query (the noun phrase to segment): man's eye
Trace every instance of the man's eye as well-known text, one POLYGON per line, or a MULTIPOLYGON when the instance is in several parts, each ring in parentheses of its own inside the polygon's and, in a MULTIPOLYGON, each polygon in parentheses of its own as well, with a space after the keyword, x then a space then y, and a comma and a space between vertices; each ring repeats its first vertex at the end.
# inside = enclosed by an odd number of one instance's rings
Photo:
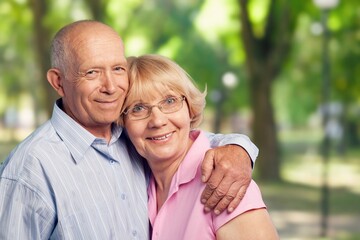
POLYGON ((91 70, 86 71, 85 76, 86 78, 93 79, 97 78, 100 74, 100 71, 98 70, 93 69, 91 70))
POLYGON ((84 73, 81 75, 87 79, 91 80, 96 79, 101 75, 101 71, 96 69, 90 69, 92 70, 88 70, 84 73))
POLYGON ((121 73, 125 71, 125 69, 123 67, 119 66, 118 66, 114 68, 114 71, 118 72, 116 73, 121 73))
POLYGON ((97 72, 94 70, 90 70, 86 72, 86 75, 93 75, 97 72))

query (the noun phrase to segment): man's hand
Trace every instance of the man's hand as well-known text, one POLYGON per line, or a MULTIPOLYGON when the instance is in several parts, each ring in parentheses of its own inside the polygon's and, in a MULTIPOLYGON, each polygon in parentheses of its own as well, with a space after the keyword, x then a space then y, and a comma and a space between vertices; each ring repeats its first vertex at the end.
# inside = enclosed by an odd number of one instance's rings
POLYGON ((207 183, 207 185, 201 196, 201 201, 205 206, 205 211, 208 212, 214 209, 215 214, 219 214, 227 208, 230 213, 238 206, 246 191, 250 183, 252 174, 251 159, 245 150, 241 147, 237 145, 226 145, 209 150, 206 154, 202 164, 202 181, 207 183))

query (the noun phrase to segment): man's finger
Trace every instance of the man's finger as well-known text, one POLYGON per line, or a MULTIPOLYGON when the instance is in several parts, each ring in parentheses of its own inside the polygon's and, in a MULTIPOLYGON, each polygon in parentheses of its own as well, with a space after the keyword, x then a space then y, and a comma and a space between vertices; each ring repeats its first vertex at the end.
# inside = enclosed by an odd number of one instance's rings
MULTIPOLYGON (((207 200, 205 204, 205 210, 210 211, 208 210, 214 209, 222 198, 227 194, 229 189, 228 186, 231 186, 233 182, 231 181, 234 181, 230 178, 224 178, 213 191, 211 195, 207 200)), ((220 208, 221 211, 225 210, 221 208, 220 208)), ((209 181, 210 182, 211 178, 209 181)))
POLYGON ((206 203, 206 207, 207 207, 211 209, 218 203, 213 203, 214 199, 211 202, 211 204, 208 204, 209 198, 214 194, 214 190, 217 189, 222 180, 223 176, 218 174, 219 172, 214 171, 211 176, 211 177, 208 181, 204 190, 201 196, 201 201, 202 203, 206 203))
MULTIPOLYGON (((214 152, 211 148, 211 150, 208 150, 205 154, 201 167, 202 180, 203 182, 207 182, 214 168, 214 152)), ((215 188, 217 186, 216 184, 215 188)), ((207 190, 210 191, 210 189, 207 190)), ((209 196, 206 198, 207 199, 209 196)), ((212 191, 211 192, 212 194, 212 191)))
POLYGON ((233 212, 236 207, 238 206, 245 195, 246 191, 248 186, 243 185, 242 187, 241 185, 240 191, 238 191, 234 199, 230 202, 228 207, 227 209, 229 213, 233 212))
MULTIPOLYGON (((237 203, 235 201, 233 205, 234 206, 229 206, 230 203, 234 201, 237 196, 238 193, 241 188, 241 183, 239 182, 234 182, 231 186, 226 194, 223 199, 221 199, 215 207, 214 212, 215 214, 219 214, 225 210, 226 208, 228 211, 229 212, 233 212, 228 210, 230 210, 230 207, 232 207, 231 211, 232 210, 238 205, 234 205, 237 203)), ((245 190, 246 192, 246 189, 245 190)))

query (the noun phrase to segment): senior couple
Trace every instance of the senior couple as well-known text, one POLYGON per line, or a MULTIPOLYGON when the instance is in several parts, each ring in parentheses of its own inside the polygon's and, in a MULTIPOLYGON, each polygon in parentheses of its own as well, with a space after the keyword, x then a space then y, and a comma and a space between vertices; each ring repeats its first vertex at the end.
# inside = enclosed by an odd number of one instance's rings
POLYGON ((251 177, 251 160, 255 161, 257 149, 246 136, 237 134, 226 135, 205 133, 197 128, 201 122, 206 93, 199 90, 186 72, 170 59, 157 55, 147 55, 125 59, 123 41, 111 27, 96 21, 84 20, 68 24, 56 34, 51 45, 51 68, 47 73, 47 80, 61 97, 54 105, 53 116, 16 147, 9 155, 0 169, 0 239, 279 239, 268 213, 259 189, 251 177))

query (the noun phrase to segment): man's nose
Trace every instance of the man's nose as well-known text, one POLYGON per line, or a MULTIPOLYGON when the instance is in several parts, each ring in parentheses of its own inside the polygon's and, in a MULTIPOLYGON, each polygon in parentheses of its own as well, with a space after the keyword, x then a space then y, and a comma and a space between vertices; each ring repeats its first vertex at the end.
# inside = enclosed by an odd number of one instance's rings
POLYGON ((116 90, 116 80, 115 76, 108 71, 104 71, 102 75, 102 83, 103 87, 102 88, 104 92, 110 93, 114 93, 116 90))

